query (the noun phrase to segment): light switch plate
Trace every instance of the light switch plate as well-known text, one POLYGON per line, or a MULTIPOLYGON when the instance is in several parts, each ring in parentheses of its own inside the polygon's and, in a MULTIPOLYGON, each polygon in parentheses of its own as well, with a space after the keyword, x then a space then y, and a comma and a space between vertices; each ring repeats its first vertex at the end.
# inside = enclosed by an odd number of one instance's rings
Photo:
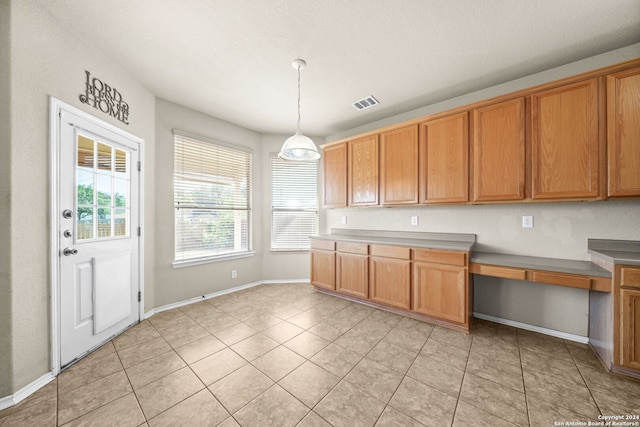
POLYGON ((341 219, 341 223, 344 225, 348 224, 347 223, 347 216, 342 216, 341 219))
POLYGON ((533 216, 523 216, 522 219, 522 227, 525 228, 533 228, 533 216))
POLYGON ((411 225, 416 226, 418 225, 418 216, 411 216, 411 225))

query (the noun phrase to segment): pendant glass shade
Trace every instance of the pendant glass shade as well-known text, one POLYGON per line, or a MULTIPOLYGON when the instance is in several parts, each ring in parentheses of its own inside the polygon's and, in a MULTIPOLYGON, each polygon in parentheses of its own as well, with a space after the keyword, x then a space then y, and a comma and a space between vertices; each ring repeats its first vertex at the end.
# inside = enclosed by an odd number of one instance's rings
POLYGON ((282 159, 286 160, 301 161, 312 161, 320 159, 320 154, 312 140, 301 133, 300 128, 300 72, 306 65, 306 61, 297 58, 292 64, 293 68, 297 69, 298 75, 298 99, 297 110, 298 114, 297 129, 296 133, 285 141, 278 156, 282 159))
POLYGON ((285 160, 309 161, 318 160, 320 156, 315 145, 311 139, 300 133, 296 132, 293 136, 289 137, 284 143, 278 156, 285 160))

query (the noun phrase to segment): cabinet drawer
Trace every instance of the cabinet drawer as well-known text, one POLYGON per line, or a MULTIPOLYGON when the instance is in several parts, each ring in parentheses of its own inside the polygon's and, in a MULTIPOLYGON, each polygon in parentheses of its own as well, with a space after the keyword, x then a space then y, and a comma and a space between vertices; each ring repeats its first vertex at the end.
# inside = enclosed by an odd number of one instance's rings
POLYGON ((467 266, 467 252, 445 251, 426 249, 413 249, 413 261, 419 261, 460 266, 467 266))
POLYGON ((620 267, 620 285, 627 287, 640 288, 640 268, 624 267, 620 267))
POLYGON ((522 269, 498 266, 481 264, 470 263, 470 273, 503 278, 519 280, 526 280, 526 270, 522 269))
POLYGON ((334 241, 325 240, 311 239, 311 248, 314 249, 328 250, 331 251, 335 250, 335 248, 336 242, 334 241))
POLYGON ((350 253, 364 255, 368 255, 368 245, 364 243, 356 243, 340 242, 336 242, 336 248, 338 252, 350 253))
POLYGON ((370 255, 373 256, 392 258, 410 260, 410 248, 393 246, 375 245, 370 245, 370 255))
POLYGON ((589 277, 546 272, 536 271, 532 271, 530 280, 536 282, 571 287, 585 289, 590 289, 591 285, 591 280, 589 277))

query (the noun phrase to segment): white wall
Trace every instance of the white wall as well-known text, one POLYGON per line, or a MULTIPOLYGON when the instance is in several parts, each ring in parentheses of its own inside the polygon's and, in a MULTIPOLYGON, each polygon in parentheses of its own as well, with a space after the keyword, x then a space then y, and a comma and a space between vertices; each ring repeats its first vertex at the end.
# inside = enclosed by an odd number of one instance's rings
MULTIPOLYGON (((352 228, 382 230, 473 233, 477 235, 477 251, 578 260, 588 260, 587 238, 640 240, 640 201, 635 201, 507 204, 464 206, 439 206, 396 208, 361 208, 322 210, 323 230, 328 233, 332 228, 352 228), (520 222, 523 215, 534 215, 534 228, 523 229, 520 222), (419 226, 411 227, 409 218, 414 215, 419 216, 419 226), (341 217, 346 215, 349 223, 345 226, 341 224, 341 217)), ((588 336, 588 291, 527 282, 476 276, 474 311, 484 314, 577 335, 588 336)), ((328 142, 490 98, 640 57, 640 43, 631 46, 453 99, 425 107, 330 136, 328 142)))
MULTIPOLYGON (((10 171, 10 201, 9 226, 10 240, 3 242, 10 255, 9 291, 11 295, 10 323, 0 323, 0 341, 9 329, 11 343, 6 347, 2 345, 2 353, 7 351, 12 359, 9 373, 0 368, 0 384, 10 384, 12 391, 18 390, 51 370, 50 353, 49 244, 49 208, 48 97, 53 96, 130 132, 145 140, 145 203, 151 208, 154 191, 153 179, 154 96, 141 84, 121 69, 112 59, 69 32, 32 0, 10 1, 10 98, 10 161, 13 166, 10 171), (129 127, 81 102, 77 97, 84 91, 85 69, 118 89, 130 106, 129 127)), ((145 257, 145 274, 148 282, 153 284, 153 257, 145 257)), ((153 209, 147 209, 143 225, 153 228, 153 209)), ((145 233, 145 243, 148 248, 154 248, 153 233, 145 233)), ((6 20, 7 2, 3 0, 0 14, 6 20)), ((3 184, 2 195, 4 200, 6 192, 3 184)))

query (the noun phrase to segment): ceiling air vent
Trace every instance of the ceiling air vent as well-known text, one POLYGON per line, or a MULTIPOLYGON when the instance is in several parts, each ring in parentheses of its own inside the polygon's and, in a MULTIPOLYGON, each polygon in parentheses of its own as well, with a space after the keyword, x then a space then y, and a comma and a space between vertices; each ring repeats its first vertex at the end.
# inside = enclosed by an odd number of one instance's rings
POLYGON ((363 110, 379 104, 379 102, 374 96, 370 95, 360 100, 353 102, 352 105, 359 110, 363 110))

